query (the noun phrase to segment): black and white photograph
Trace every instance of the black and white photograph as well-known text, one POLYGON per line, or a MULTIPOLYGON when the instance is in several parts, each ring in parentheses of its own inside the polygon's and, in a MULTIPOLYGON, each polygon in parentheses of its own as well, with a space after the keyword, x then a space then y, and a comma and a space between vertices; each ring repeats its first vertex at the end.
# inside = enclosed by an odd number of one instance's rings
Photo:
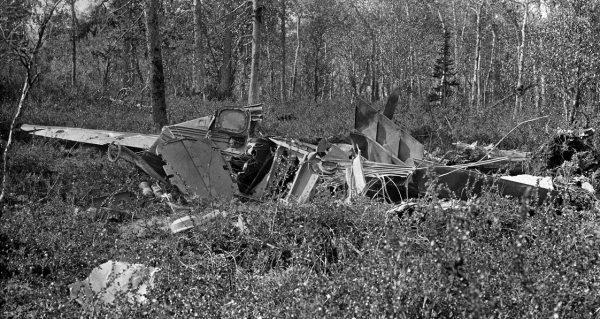
POLYGON ((551 318, 600 318, 600 173, 600 73, 600 0, 0 0, 0 318, 551 318))

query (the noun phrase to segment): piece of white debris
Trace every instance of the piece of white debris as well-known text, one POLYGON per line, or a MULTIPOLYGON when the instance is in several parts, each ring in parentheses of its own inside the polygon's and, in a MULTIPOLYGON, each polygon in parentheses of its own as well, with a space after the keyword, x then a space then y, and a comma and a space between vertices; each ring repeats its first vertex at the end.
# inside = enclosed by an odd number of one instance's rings
POLYGON ((535 176, 527 174, 520 174, 522 175, 510 176, 504 176, 500 177, 500 179, 512 181, 528 185, 535 186, 551 190, 554 190, 553 182, 551 177, 545 177, 535 176))
POLYGON ((142 264, 132 264, 124 262, 112 261, 108 261, 93 269, 90 274, 85 280, 76 282, 69 285, 70 297, 85 307, 91 307, 99 301, 105 303, 112 304, 117 294, 123 294, 129 302, 147 303, 146 293, 154 286, 154 277, 159 268, 149 267, 142 264))
POLYGON ((595 194, 595 190, 593 186, 588 182, 582 182, 581 187, 582 188, 587 191, 591 193, 591 194, 595 194))

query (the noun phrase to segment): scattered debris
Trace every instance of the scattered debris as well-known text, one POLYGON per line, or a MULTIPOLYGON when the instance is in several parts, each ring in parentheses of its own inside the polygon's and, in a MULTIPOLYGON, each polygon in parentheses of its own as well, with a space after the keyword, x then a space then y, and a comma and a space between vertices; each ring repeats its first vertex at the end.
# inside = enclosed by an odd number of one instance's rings
MULTIPOLYGON (((255 137, 255 132, 262 119, 262 107, 258 105, 218 110, 212 115, 165 127, 159 136, 143 135, 93 130, 58 128, 45 128, 27 125, 22 128, 37 135, 50 136, 86 143, 109 145, 110 160, 124 159, 134 164, 160 182, 170 182, 187 198, 230 198, 237 197, 247 200, 279 199, 301 203, 307 203, 318 189, 345 190, 348 202, 357 196, 381 197, 390 202, 401 202, 407 199, 427 195, 432 182, 445 185, 438 195, 443 198, 457 198, 465 200, 478 195, 484 190, 494 188, 502 195, 518 198, 537 197, 539 203, 559 195, 551 178, 541 178, 529 175, 498 177, 484 174, 512 165, 510 175, 523 174, 524 163, 528 163, 532 157, 530 153, 513 150, 497 150, 494 145, 483 147, 474 144, 454 143, 457 151, 438 162, 424 159, 424 146, 390 119, 395 108, 395 99, 385 105, 385 115, 361 101, 357 106, 355 116, 355 131, 347 136, 330 140, 322 138, 316 145, 279 137, 255 137), (143 149, 136 152, 128 148, 143 149)), ((555 153, 548 157, 548 165, 564 171, 564 161, 557 163, 557 156, 572 161, 593 158, 589 165, 579 167, 580 171, 598 170, 600 155, 590 148, 588 140, 594 130, 587 130, 582 133, 564 132, 545 149, 555 153), (566 143, 574 150, 567 154, 558 146, 566 143), (581 151, 592 152, 584 156, 581 151)), ((140 188, 144 196, 150 196, 150 192, 172 204, 170 194, 163 194, 158 184, 141 183, 140 188)), ((174 222, 174 232, 188 229, 195 219, 189 216, 174 222)), ((600 171, 584 186, 590 191, 600 186, 600 171)), ((170 207, 175 211, 184 211, 175 205, 170 207)))
POLYGON ((192 211, 192 208, 190 207, 179 205, 174 203, 170 201, 167 202, 167 203, 171 210, 174 215, 180 215, 183 213, 188 213, 192 211))
POLYGON ((153 216, 146 219, 140 219, 124 224, 119 227, 121 234, 121 238, 145 238, 156 232, 169 232, 170 218, 166 216, 153 216))
POLYGON ((525 170, 525 165, 530 161, 532 156, 530 152, 524 152, 516 150, 501 150, 496 148, 493 144, 483 147, 476 142, 469 144, 459 142, 453 143, 455 149, 448 152, 440 159, 447 165, 465 165, 465 168, 475 168, 485 173, 507 172, 511 174, 523 174, 525 170))
POLYGON ((140 190, 142 191, 142 195, 148 197, 154 196, 154 193, 148 182, 141 182, 139 185, 140 190))
POLYGON ((595 134, 595 129, 590 128, 588 129, 566 130, 558 130, 554 137, 541 147, 538 155, 535 159, 538 166, 542 166, 537 170, 544 172, 553 177, 554 184, 558 188, 564 190, 584 189, 589 194, 595 195, 596 191, 600 186, 600 150, 595 148, 593 138, 595 134))
POLYGON ((121 222, 124 220, 133 218, 133 214, 130 209, 135 205, 136 198, 134 194, 128 191, 122 191, 111 194, 92 198, 87 207, 75 207, 75 213, 84 212, 87 214, 92 215, 95 220, 103 220, 117 222, 121 222))
POLYGON ((96 208, 103 207, 108 205, 115 206, 121 206, 133 202, 136 198, 134 194, 128 191, 122 191, 111 194, 92 198, 90 204, 91 207, 98 207, 96 208))
POLYGON ((417 203, 411 202, 402 202, 402 203, 388 210, 386 213, 391 214, 396 214, 399 218, 403 218, 404 215, 411 215, 414 211, 417 206, 417 203))
POLYGON ((171 223, 170 228, 173 234, 185 231, 195 227, 195 226, 200 225, 216 218, 220 217, 224 218, 228 216, 227 211, 222 211, 216 210, 201 216, 197 216, 189 215, 178 219, 171 223))
POLYGON ((75 300, 83 306, 88 308, 92 308, 99 302, 112 304, 118 295, 124 294, 129 302, 147 303, 146 293, 154 286, 154 277, 159 268, 149 267, 142 264, 132 264, 124 262, 113 261, 109 261, 93 269, 88 277, 84 280, 69 285, 70 295, 71 300, 75 300))

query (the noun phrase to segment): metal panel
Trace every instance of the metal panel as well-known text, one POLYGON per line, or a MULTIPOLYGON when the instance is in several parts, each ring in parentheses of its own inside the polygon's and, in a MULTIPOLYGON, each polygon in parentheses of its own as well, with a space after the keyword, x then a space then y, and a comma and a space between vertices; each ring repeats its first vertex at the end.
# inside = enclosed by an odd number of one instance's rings
POLYGON ((310 200, 311 195, 312 197, 313 190, 318 180, 319 176, 311 167, 311 164, 307 155, 302 161, 294 179, 292 186, 286 198, 288 202, 293 200, 299 203, 305 203, 310 200))
POLYGON ((157 150, 167 164, 164 167, 171 183, 177 187, 182 193, 203 198, 218 197, 231 198, 234 194, 234 185, 229 172, 228 167, 218 149, 207 139, 194 140, 184 139, 178 139, 165 143, 161 148, 157 150))

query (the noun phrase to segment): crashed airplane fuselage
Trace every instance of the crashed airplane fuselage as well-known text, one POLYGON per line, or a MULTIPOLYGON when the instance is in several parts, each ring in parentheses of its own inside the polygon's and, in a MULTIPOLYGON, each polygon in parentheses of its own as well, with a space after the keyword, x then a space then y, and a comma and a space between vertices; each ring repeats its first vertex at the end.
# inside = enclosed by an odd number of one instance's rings
MULTIPOLYGON (((262 107, 258 105, 246 107, 229 107, 218 110, 212 115, 165 127, 159 136, 73 128, 24 125, 20 128, 35 135, 84 143, 109 146, 108 157, 113 161, 122 158, 134 164, 156 180, 174 185, 181 193, 190 198, 227 198, 238 197, 259 200, 270 198, 303 203, 309 201, 318 185, 327 185, 329 191, 343 189, 347 199, 360 195, 379 197, 395 202, 427 193, 433 181, 444 184, 440 196, 466 199, 479 194, 483 189, 494 187, 503 195, 526 197, 533 195, 541 202, 555 193, 550 190, 509 180, 497 179, 460 166, 446 166, 424 160, 424 146, 389 118, 360 101, 355 114, 355 131, 348 136, 336 139, 336 144, 324 138, 316 145, 285 138, 258 136, 257 130, 262 120, 262 107)), ((386 105, 387 114, 391 108, 386 105)))

